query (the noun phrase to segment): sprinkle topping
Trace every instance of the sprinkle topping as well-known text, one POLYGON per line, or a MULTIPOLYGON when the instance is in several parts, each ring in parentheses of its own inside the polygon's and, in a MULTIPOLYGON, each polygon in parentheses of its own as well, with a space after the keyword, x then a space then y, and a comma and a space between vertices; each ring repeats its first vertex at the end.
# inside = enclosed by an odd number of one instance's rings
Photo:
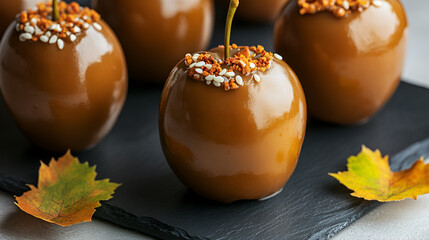
POLYGON ((300 12, 301 15, 310 14, 314 14, 318 12, 327 11, 332 12, 334 16, 341 18, 346 17, 352 13, 352 12, 357 11, 361 12, 365 9, 372 5, 377 6, 381 0, 298 0, 298 5, 301 7, 300 12))
POLYGON ((91 26, 98 31, 102 31, 102 26, 96 22, 100 20, 100 16, 97 12, 86 7, 81 7, 78 3, 74 2, 68 4, 61 1, 58 5, 60 14, 58 21, 52 21, 52 11, 53 13, 52 3, 39 3, 36 8, 26 10, 17 15, 17 19, 16 30, 19 34, 19 40, 23 42, 28 41, 36 42, 38 41, 49 44, 56 44, 60 50, 64 48, 65 42, 74 42, 81 33, 91 27, 91 26))
MULTIPOLYGON (((280 60, 282 59, 280 55, 265 51, 264 47, 260 46, 254 46, 250 47, 246 46, 237 46, 235 43, 230 47, 238 53, 222 62, 217 60, 207 52, 200 54, 186 54, 185 59, 185 63, 188 68, 188 76, 195 80, 204 81, 208 85, 212 84, 217 87, 223 86, 225 91, 234 90, 244 85, 243 76, 251 76, 251 78, 255 83, 259 83, 261 81, 261 77, 256 73, 260 72, 264 72, 270 69, 274 58, 280 60)), ((224 48, 224 46, 219 46, 219 48, 224 48)))

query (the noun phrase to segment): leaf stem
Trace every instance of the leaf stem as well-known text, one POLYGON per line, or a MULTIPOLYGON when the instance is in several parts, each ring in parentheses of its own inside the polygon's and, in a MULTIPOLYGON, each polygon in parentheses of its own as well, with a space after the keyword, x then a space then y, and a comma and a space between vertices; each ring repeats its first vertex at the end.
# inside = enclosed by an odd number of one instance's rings
POLYGON ((52 15, 52 21, 58 21, 59 17, 59 11, 58 4, 58 0, 53 0, 52 3, 53 12, 52 15))
POLYGON ((239 0, 231 0, 227 16, 225 30, 225 38, 224 42, 225 46, 224 58, 226 59, 230 57, 230 40, 232 25, 233 19, 236 11, 239 5, 239 0))

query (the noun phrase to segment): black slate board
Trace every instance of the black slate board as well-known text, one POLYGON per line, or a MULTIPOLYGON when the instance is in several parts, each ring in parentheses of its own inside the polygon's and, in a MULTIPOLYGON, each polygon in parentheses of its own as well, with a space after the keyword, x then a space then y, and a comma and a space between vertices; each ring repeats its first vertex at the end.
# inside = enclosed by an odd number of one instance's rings
MULTIPOLYGON (((429 109, 426 105, 429 101, 429 90, 402 83, 399 90, 385 108, 366 125, 340 126, 310 121, 301 157, 296 171, 279 196, 264 202, 250 201, 224 205, 205 200, 188 191, 173 174, 164 160, 159 142, 157 123, 157 115, 161 87, 148 87, 131 90, 124 110, 116 126, 108 137, 95 148, 87 152, 77 153, 81 160, 96 164, 100 178, 109 178, 113 181, 122 183, 113 200, 99 208, 96 213, 97 217, 164 239, 189 239, 197 237, 215 239, 327 239, 367 212, 380 204, 349 197, 349 191, 340 185, 326 173, 344 170, 347 156, 360 152, 360 147, 363 143, 372 148, 380 148, 384 153, 393 155, 413 143, 429 137, 429 109)), ((26 189, 23 183, 13 179, 21 179, 28 183, 36 183, 40 158, 46 162, 53 156, 36 148, 26 141, 15 126, 1 101, 0 106, 0 176, 8 175, 14 178, 0 177, 0 187, 15 194, 19 194, 26 189)), ((233 41, 244 45, 261 44, 272 50, 272 25, 247 24, 238 22, 234 24, 233 41)), ((429 142, 425 142, 395 156, 392 161, 396 169, 409 165, 420 155, 427 155, 429 142)), ((218 14, 212 46, 222 43, 224 14, 218 14)))
MULTIPOLYGON (((98 146, 90 151, 77 154, 81 160, 96 164, 100 179, 108 177, 114 181, 123 183, 108 206, 103 208, 99 216, 128 227, 138 222, 133 218, 124 224, 127 217, 121 219, 114 215, 109 216, 110 205, 116 206, 139 216, 149 216, 168 224, 182 229, 191 235, 216 239, 326 239, 379 204, 349 197, 349 191, 326 174, 340 170, 344 170, 347 156, 360 152, 361 143, 373 148, 380 148, 384 153, 393 155, 413 143, 429 137, 429 109, 426 105, 429 101, 429 90, 402 83, 394 97, 381 112, 365 125, 340 126, 310 121, 301 157, 297 169, 281 194, 274 198, 263 202, 255 201, 238 202, 228 205, 215 203, 201 198, 188 191, 173 174, 164 159, 159 142, 157 126, 157 112, 161 88, 150 88, 131 91, 123 113, 111 134, 98 146)), ((11 175, 30 183, 35 183, 40 159, 47 161, 52 155, 31 146, 19 132, 7 113, 2 103, 0 109, 0 175, 11 175)), ((411 158, 398 157, 392 160, 396 168, 401 168, 400 164, 408 165, 428 150, 428 146, 411 158)), ((178 231, 165 225, 157 230, 178 231)), ((176 239, 189 239, 186 237, 180 237, 176 239)))

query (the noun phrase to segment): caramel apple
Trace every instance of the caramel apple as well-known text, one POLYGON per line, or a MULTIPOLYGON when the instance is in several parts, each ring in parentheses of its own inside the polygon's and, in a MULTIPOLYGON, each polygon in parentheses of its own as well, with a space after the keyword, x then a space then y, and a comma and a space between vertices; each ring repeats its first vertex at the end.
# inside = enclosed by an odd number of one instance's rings
POLYGON ((9 25, 14 19, 18 13, 25 9, 27 9, 36 6, 36 4, 40 2, 40 0, 0 0, 0 38, 4 33, 9 25))
POLYGON ((179 60, 189 51, 196 51, 206 48, 211 38, 214 21, 214 12, 212 0, 196 0, 192 1, 174 0, 138 0, 95 0, 93 3, 94 8, 99 12, 116 33, 124 49, 127 61, 130 77, 133 81, 137 81, 141 83, 164 83, 170 71, 179 60))
POLYGON ((16 21, 8 28, 0 45, 0 89, 5 102, 16 123, 22 131, 34 144, 51 151, 81 150, 93 146, 107 134, 114 124, 121 110, 125 100, 127 88, 127 71, 124 56, 120 45, 114 33, 95 11, 81 7, 76 3, 68 4, 61 2, 52 4, 38 4, 37 10, 31 9, 21 12, 16 21))
POLYGON ((234 11, 238 4, 238 0, 232 0, 228 18, 225 47, 221 46, 208 51, 188 54, 174 68, 167 80, 162 95, 159 119, 161 142, 165 156, 172 169, 185 185, 197 193, 210 199, 228 203, 239 200, 263 199, 280 191, 295 169, 303 141, 306 127, 306 104, 304 94, 298 79, 294 73, 279 55, 268 52, 261 46, 253 47, 229 45, 229 31, 234 11))
POLYGON ((333 1, 333 5, 324 5, 322 0, 313 1, 299 0, 294 0, 288 3, 275 25, 275 50, 281 54, 297 74, 303 86, 308 101, 310 114, 316 118, 325 121, 343 124, 357 123, 366 120, 376 113, 388 100, 394 92, 400 80, 406 49, 408 30, 407 19, 402 4, 397 0, 367 0, 359 1, 353 0, 345 1, 339 0, 333 1))

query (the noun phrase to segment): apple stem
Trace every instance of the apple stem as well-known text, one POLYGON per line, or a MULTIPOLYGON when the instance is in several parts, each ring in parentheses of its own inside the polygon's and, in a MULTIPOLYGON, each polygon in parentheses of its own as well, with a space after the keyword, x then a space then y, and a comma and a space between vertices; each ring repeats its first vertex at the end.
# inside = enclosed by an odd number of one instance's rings
POLYGON ((53 10, 52 17, 52 21, 58 21, 59 17, 59 11, 58 4, 58 0, 53 0, 52 5, 53 10))
POLYGON ((233 19, 236 11, 239 5, 239 0, 231 0, 227 16, 225 30, 225 38, 224 42, 225 46, 224 58, 226 59, 230 57, 230 40, 232 25, 233 19))

